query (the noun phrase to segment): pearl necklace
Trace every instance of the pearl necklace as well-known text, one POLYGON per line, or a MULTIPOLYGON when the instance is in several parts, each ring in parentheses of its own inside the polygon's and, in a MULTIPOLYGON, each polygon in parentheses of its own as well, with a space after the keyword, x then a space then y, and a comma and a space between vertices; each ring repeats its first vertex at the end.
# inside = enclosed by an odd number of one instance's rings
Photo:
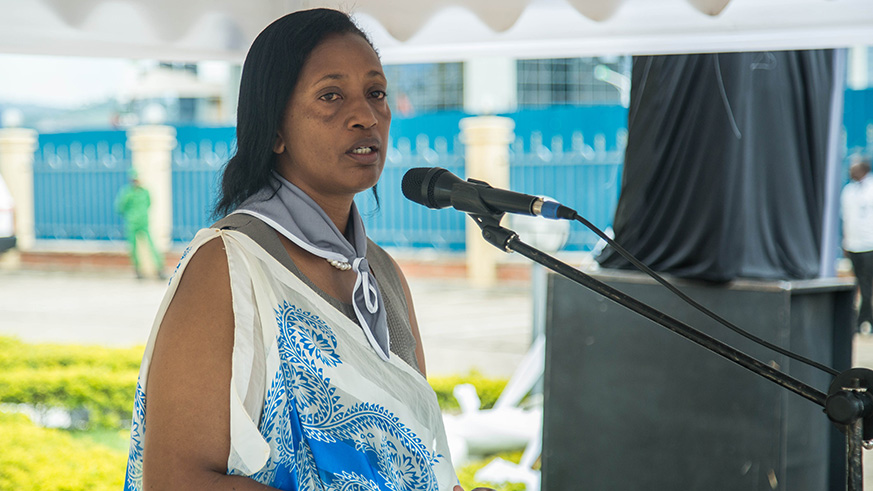
POLYGON ((335 268, 341 271, 346 271, 351 269, 352 267, 350 263, 331 259, 325 259, 329 264, 335 268))

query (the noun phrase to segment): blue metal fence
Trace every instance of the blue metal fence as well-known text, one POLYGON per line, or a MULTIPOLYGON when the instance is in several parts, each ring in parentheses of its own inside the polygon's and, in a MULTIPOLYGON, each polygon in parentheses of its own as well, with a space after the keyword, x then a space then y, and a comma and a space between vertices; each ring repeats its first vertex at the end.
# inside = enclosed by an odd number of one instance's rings
POLYGON ((364 193, 358 196, 357 203, 363 217, 368 234, 373 240, 383 246, 406 247, 426 247, 447 250, 463 250, 465 245, 464 215, 452 210, 432 210, 405 199, 401 191, 401 180, 407 170, 414 167, 443 167, 460 176, 464 175, 463 147, 459 144, 453 146, 454 152, 449 152, 446 138, 437 138, 432 146, 426 136, 418 135, 415 147, 411 147, 407 138, 398 139, 398 147, 390 148, 384 170, 377 188, 381 205, 377 207, 372 193, 364 193))
MULTIPOLYGON (((545 111, 525 111, 513 115, 520 133, 511 153, 511 188, 525 192, 549 195, 577 209, 596 224, 608 227, 617 200, 625 130, 616 116, 623 108, 603 107, 556 111, 550 119, 545 111), (581 127, 591 131, 592 121, 610 121, 608 131, 584 139, 581 127), (544 131, 526 132, 536 124, 544 124, 544 131), (573 125, 579 121, 586 121, 587 126, 573 125), (548 145, 543 143, 543 134, 549 139, 548 145), (564 138, 570 143, 564 151, 564 138)), ((125 183, 130 161, 123 131, 42 134, 35 169, 35 193, 37 204, 37 233, 39 238, 92 239, 122 239, 124 226, 114 210, 114 197, 125 183)), ((379 206, 371 193, 363 193, 357 200, 369 233, 380 244, 399 247, 422 247, 458 251, 465 248, 465 216, 453 210, 431 210, 406 200, 402 195, 400 181, 408 168, 441 166, 464 178, 464 148, 458 138, 458 123, 466 114, 454 112, 394 120, 384 172, 378 188, 379 206)), ((172 157, 173 241, 188 242, 199 229, 210 224, 213 219, 211 212, 217 197, 221 169, 234 150, 234 128, 177 127, 177 147, 172 157)), ((594 243, 591 233, 574 229, 567 248, 577 250, 589 249, 594 243)))
MULTIPOLYGON (((586 145, 578 133, 573 147, 564 152, 561 137, 554 137, 551 147, 547 147, 538 139, 539 134, 535 133, 529 141, 517 139, 510 154, 510 188, 520 192, 551 197, 574 209, 601 228, 610 227, 618 198, 623 157, 623 147, 607 151, 604 147, 597 151, 586 145)), ((455 146, 456 152, 448 153, 438 142, 433 149, 421 144, 426 138, 420 138, 415 152, 404 153, 396 149, 390 154, 378 188, 381 206, 377 207, 372 194, 361 195, 357 200, 370 236, 383 246, 409 247, 425 247, 456 251, 465 249, 465 214, 450 209, 432 210, 402 198, 400 182, 408 168, 437 166, 446 168, 461 177, 465 177, 463 147, 455 146)), ((596 236, 586 229, 572 227, 566 250, 590 250, 597 242, 596 236)), ((597 141, 606 141, 606 135, 598 135, 597 141)))
MULTIPOLYGON (((571 147, 565 151, 562 136, 554 136, 549 147, 543 145, 536 131, 532 137, 527 151, 523 151, 524 145, 520 139, 515 142, 510 159, 510 186, 512 190, 530 194, 548 196, 573 209, 600 229, 611 227, 620 192, 626 131, 622 129, 612 135, 598 134, 594 136, 594 146, 587 145, 580 131, 573 134, 571 147), (607 149, 605 142, 614 137, 619 147, 607 149)), ((599 240, 595 233, 575 223, 570 229, 570 235, 564 249, 576 251, 590 251, 599 240)))
POLYGON ((177 145, 173 153, 172 168, 173 229, 171 234, 174 241, 187 242, 191 240, 198 230, 212 223, 212 212, 220 187, 220 171, 232 154, 235 143, 235 129, 231 127, 204 128, 200 127, 178 127, 177 132, 177 145))
MULTIPOLYGON (((627 109, 619 106, 591 106, 587 107, 565 107, 525 111, 504 115, 514 120, 517 138, 510 156, 510 186, 513 190, 552 197, 574 208, 596 225, 603 228, 610 226, 620 190, 620 181, 623 152, 627 137, 626 127, 627 109)), ((377 210, 374 198, 369 194, 359 197, 358 202, 364 216, 368 232, 375 241, 386 246, 409 247, 426 247, 449 250, 463 250, 465 246, 465 216, 453 210, 431 210, 402 198, 400 182, 405 171, 413 167, 441 166, 464 178, 464 149, 457 137, 459 121, 467 115, 459 111, 392 121, 392 146, 379 187, 381 207, 377 210)), ((593 232, 573 227, 566 250, 589 250, 597 243, 593 232)))
POLYGON ((847 153, 862 152, 873 155, 873 89, 853 90, 844 91, 844 112, 843 121, 845 142, 847 153))
MULTIPOLYGON (((617 106, 559 107, 540 110, 527 110, 505 115, 515 120, 518 140, 513 144, 510 157, 510 188, 523 192, 548 195, 573 208, 602 229, 611 224, 620 189, 627 110, 617 106)), ((40 135, 34 165, 35 232, 38 239, 74 239, 111 240, 123 238, 123 223, 114 210, 114 197, 125 183, 130 164, 125 131, 87 131, 40 135)), ((378 188, 381 204, 378 208, 371 193, 360 196, 358 202, 371 236, 382 245, 464 250, 464 215, 451 210, 431 210, 403 199, 399 184, 406 169, 418 166, 443 166, 464 178, 463 146, 458 140, 458 122, 467 115, 457 111, 393 120, 391 131, 392 138, 383 176, 378 188)), ((178 144, 173 154, 173 240, 187 242, 198 229, 212 223, 211 210, 217 196, 219 171, 233 150, 234 128, 181 127, 177 129, 178 144)), ((844 117, 846 150, 873 152, 873 89, 861 91, 847 90, 844 117)), ((574 226, 566 249, 587 251, 596 241, 590 232, 574 226)))
POLYGON ((33 170, 35 236, 39 239, 72 239, 105 240, 123 238, 123 223, 114 210, 115 196, 126 183, 130 161, 126 145, 126 135, 124 131, 86 131, 73 133, 43 134, 39 136, 39 147, 35 155, 33 170))

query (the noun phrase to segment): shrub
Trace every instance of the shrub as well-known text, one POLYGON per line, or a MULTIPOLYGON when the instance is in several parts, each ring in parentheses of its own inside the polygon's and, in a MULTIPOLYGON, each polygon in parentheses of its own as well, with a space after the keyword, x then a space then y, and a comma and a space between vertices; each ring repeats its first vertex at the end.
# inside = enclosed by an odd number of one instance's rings
POLYGON ((66 431, 40 428, 29 421, 27 417, 19 414, 7 414, 0 411, 0 440, 2 447, 0 454, 0 490, 55 490, 72 491, 87 490, 91 491, 116 490, 122 487, 127 456, 127 452, 114 451, 100 445, 74 439, 66 431))
MULTIPOLYGON (((61 408, 72 411, 86 409, 89 416, 87 428, 119 428, 129 423, 139 367, 143 348, 115 348, 95 346, 25 343, 15 338, 0 336, 0 403, 30 404, 38 409, 61 408)), ((492 407, 507 383, 507 379, 486 377, 474 372, 466 375, 432 377, 428 380, 436 393, 442 411, 455 411, 460 408, 452 392, 457 384, 469 383, 475 386, 484 410, 492 407)))
MULTIPOLYGON (((143 348, 114 348, 95 346, 26 343, 14 338, 0 336, 0 403, 26 404, 38 409, 61 408, 74 412, 85 409, 88 414, 87 428, 123 428, 129 423, 143 348)), ((38 427, 25 416, 0 412, 0 489, 64 490, 68 491, 118 489, 122 486, 127 452, 107 447, 75 433, 38 427)), ((484 410, 492 407, 507 383, 506 379, 487 378, 475 372, 465 375, 434 377, 429 379, 443 411, 459 410, 459 406, 452 393, 456 385, 468 383, 476 387, 484 410)), ((464 489, 472 489, 475 472, 489 461, 484 459, 457 470, 464 489)), ((519 491, 525 488, 520 484, 491 485, 499 491, 519 491)))
POLYGON ((459 375, 436 377, 431 377, 427 380, 436 393, 439 404, 443 411, 453 411, 459 409, 459 405, 453 394, 453 390, 456 385, 467 383, 472 384, 476 389, 481 402, 481 409, 490 409, 494 404, 507 384, 508 380, 500 378, 487 378, 475 372, 465 375, 459 375))
POLYGON ((0 402, 7 403, 29 404, 38 409, 61 408, 72 411, 84 409, 89 413, 86 427, 119 428, 128 423, 133 409, 133 402, 138 373, 132 370, 116 371, 84 366, 39 370, 27 369, 14 369, 0 372, 0 402))
POLYGON ((119 348, 85 345, 42 343, 37 344, 25 343, 13 337, 0 336, 0 371, 25 368, 36 369, 43 369, 73 367, 98 367, 102 369, 114 371, 138 371, 144 351, 144 347, 119 348))
POLYGON ((72 411, 86 410, 88 415, 85 427, 100 428, 119 428, 128 424, 132 413, 133 401, 140 361, 142 357, 143 348, 113 348, 97 346, 25 343, 10 337, 0 337, 0 403, 27 404, 37 409, 60 408, 72 411))
POLYGON ((461 467, 456 469, 457 474, 460 484, 466 491, 470 491, 478 486, 490 487, 498 491, 524 491, 527 487, 522 483, 496 483, 477 481, 474 476, 479 470, 490 462, 495 456, 511 462, 518 463, 523 452, 521 451, 514 451, 512 452, 504 452, 479 460, 467 464, 461 467))

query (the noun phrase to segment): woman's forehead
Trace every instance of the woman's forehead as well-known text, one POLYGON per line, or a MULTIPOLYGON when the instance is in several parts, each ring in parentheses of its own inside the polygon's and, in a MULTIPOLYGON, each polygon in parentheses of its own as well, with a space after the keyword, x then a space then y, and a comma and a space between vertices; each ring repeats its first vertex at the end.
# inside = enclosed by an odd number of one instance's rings
POLYGON ((302 77, 309 78, 311 82, 316 83, 324 79, 338 79, 352 75, 376 78, 384 78, 384 74, 380 60, 372 47, 362 36, 352 33, 340 35, 333 35, 326 38, 313 49, 303 67, 302 77))

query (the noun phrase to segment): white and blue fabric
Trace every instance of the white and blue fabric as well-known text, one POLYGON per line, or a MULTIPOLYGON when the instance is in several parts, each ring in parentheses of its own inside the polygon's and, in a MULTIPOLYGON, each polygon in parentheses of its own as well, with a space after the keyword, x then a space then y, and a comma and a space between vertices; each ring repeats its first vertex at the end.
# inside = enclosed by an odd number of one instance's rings
POLYGON ((349 216, 348 239, 317 203, 302 190, 274 171, 271 183, 244 201, 234 213, 248 214, 262 220, 298 246, 317 257, 349 264, 357 275, 352 296, 352 305, 358 320, 372 346, 385 361, 389 358, 389 334, 384 304, 376 280, 370 273, 370 268, 366 258, 367 240, 365 229, 356 205, 352 202, 349 216))
POLYGON ((386 362, 374 351, 361 328, 315 293, 246 235, 232 230, 201 229, 184 254, 161 305, 146 348, 137 386, 125 490, 142 490, 142 455, 147 405, 145 396, 148 372, 158 328, 193 252, 209 240, 223 240, 229 265, 235 322, 230 401, 230 450, 227 473, 248 476, 257 481, 282 490, 450 491, 457 481, 450 459, 446 437, 435 394, 420 373, 395 356, 386 362))

